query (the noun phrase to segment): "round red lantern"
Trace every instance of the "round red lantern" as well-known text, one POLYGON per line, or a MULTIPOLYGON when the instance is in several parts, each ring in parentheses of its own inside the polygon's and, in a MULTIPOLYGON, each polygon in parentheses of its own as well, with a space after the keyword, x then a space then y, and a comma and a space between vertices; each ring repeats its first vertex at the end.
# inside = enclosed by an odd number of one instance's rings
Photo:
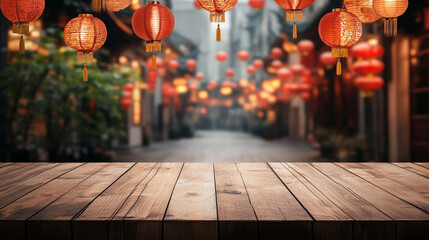
POLYGON ((283 86, 286 87, 287 90, 292 94, 298 94, 302 91, 301 90, 300 86, 296 83, 288 83, 283 86))
POLYGON ((176 60, 172 60, 168 62, 168 68, 172 71, 174 72, 177 71, 180 65, 178 61, 176 60))
POLYGON ((69 47, 78 51, 77 60, 80 62, 84 62, 83 77, 83 81, 87 81, 88 79, 86 64, 87 61, 92 62, 93 58, 93 52, 101 47, 105 43, 107 36, 107 30, 103 22, 99 19, 94 17, 90 14, 80 14, 79 16, 69 21, 66 25, 64 31, 64 41, 69 47))
POLYGON ((272 49, 271 52, 271 57, 276 59, 279 58, 283 57, 283 52, 281 48, 276 47, 272 49))
POLYGON ((381 73, 384 69, 384 67, 385 67, 383 62, 377 59, 368 59, 370 60, 366 60, 358 61, 353 64, 353 68, 356 73, 363 74, 377 74, 381 73))
POLYGON ((221 51, 217 53, 215 57, 216 57, 217 60, 221 63, 227 60, 228 58, 228 54, 226 52, 222 51, 221 51))
POLYGON ((320 20, 318 31, 322 41, 327 45, 332 47, 332 57, 338 58, 337 67, 337 75, 341 75, 341 65, 340 58, 347 57, 348 55, 348 48, 355 44, 360 38, 362 34, 362 24, 359 20, 354 14, 350 13, 345 9, 338 8, 327 14, 320 20))
POLYGON ((337 62, 337 58, 332 57, 332 56, 331 52, 327 51, 328 52, 323 52, 320 56, 320 61, 322 65, 327 67, 328 68, 332 68, 337 62))
POLYGON ((280 79, 285 80, 293 76, 292 72, 287 68, 283 67, 284 68, 281 68, 277 71, 276 76, 276 77, 280 79))
POLYGON ((275 0, 276 3, 282 8, 286 9, 286 21, 294 21, 293 32, 293 38, 297 38, 296 20, 297 21, 302 21, 303 17, 302 10, 312 5, 314 1, 315 0, 275 0))
POLYGON ((34 21, 38 19, 42 14, 44 10, 45 6, 45 0, 19 1, 21 0, 0 0, 0 7, 3 14, 7 19, 13 23, 13 33, 21 34, 21 37, 19 47, 19 52, 24 54, 25 50, 25 42, 23 38, 23 34, 29 34, 29 23, 34 21))
POLYGON ((106 9, 107 9, 111 11, 118 11, 123 9, 127 7, 131 4, 132 0, 105 0, 106 9))
POLYGON ((373 6, 375 11, 381 16, 385 18, 384 28, 384 32, 386 36, 396 36, 397 32, 397 17, 401 16, 407 9, 408 7, 408 0, 373 0, 373 6))
POLYGON ((226 77, 230 78, 234 77, 235 73, 236 72, 232 69, 227 69, 225 73, 226 77))
MULTIPOLYGON (((198 1, 202 7, 206 10, 210 12, 210 22, 225 22, 225 12, 231 10, 237 4, 238 0, 198 0, 198 1)), ((217 41, 221 41, 221 33, 220 26, 218 23, 218 27, 216 33, 216 39, 217 41)))
POLYGON ((356 15, 362 23, 371 23, 381 18, 381 17, 374 9, 373 4, 373 0, 344 0, 344 4, 347 10, 352 13, 356 15))
POLYGON ((290 68, 293 74, 296 75, 302 75, 305 69, 304 66, 303 66, 300 64, 295 64, 290 67, 290 68))
POLYGON ((298 42, 298 48, 301 53, 305 56, 306 56, 311 52, 313 51, 315 47, 314 43, 310 40, 302 40, 298 42))
POLYGON ((195 78, 199 81, 203 81, 204 77, 204 74, 199 72, 200 73, 196 73, 195 78))
POLYGON ((260 9, 264 7, 265 3, 265 0, 249 0, 248 2, 249 6, 255 10, 255 11, 259 11, 260 9))
POLYGON ((309 84, 303 83, 298 87, 300 87, 300 91, 303 92, 309 92, 311 89, 311 85, 309 84))
POLYGON ((247 61, 250 57, 250 55, 248 51, 242 50, 237 53, 237 58, 241 61, 247 61))
POLYGON ((301 98, 305 101, 309 101, 311 98, 311 94, 308 92, 305 92, 301 93, 301 98))
POLYGON ((271 63, 271 67, 275 68, 273 69, 278 69, 282 67, 283 65, 283 63, 279 60, 275 60, 271 63))
POLYGON ((254 75, 256 71, 256 68, 252 65, 251 65, 247 67, 246 70, 249 75, 254 75))
POLYGON ((121 98, 120 103, 122 111, 123 110, 127 110, 132 104, 132 99, 130 98, 121 98))
POLYGON ((125 84, 122 86, 122 90, 126 92, 132 92, 134 88, 134 84, 132 83, 127 83, 128 84, 125 84))
POLYGON ((259 70, 264 67, 264 63, 261 59, 257 59, 253 61, 253 65, 257 71, 258 70, 259 70))
POLYGON ((354 57, 359 58, 378 58, 384 55, 384 49, 382 46, 378 45, 373 45, 366 42, 356 43, 351 49, 351 52, 354 57))
POLYGON ((361 90, 366 91, 374 91, 379 89, 384 86, 384 82, 382 78, 378 76, 363 76, 356 78, 355 83, 356 87, 361 90))
POLYGON ((148 88, 151 93, 153 93, 156 87, 156 84, 158 76, 157 72, 154 70, 150 70, 148 74, 148 88))
POLYGON ((199 10, 203 9, 203 8, 199 2, 198 0, 194 0, 193 4, 196 9, 199 10))
POLYGON ((175 22, 174 16, 170 10, 166 7, 162 5, 157 1, 150 1, 145 5, 136 10, 132 18, 132 27, 136 35, 146 41, 146 52, 152 52, 152 68, 156 70, 156 58, 154 54, 156 52, 161 51, 161 40, 167 38, 172 32, 174 28, 175 22))
POLYGON ((197 62, 193 59, 188 59, 186 62, 186 67, 187 67, 189 71, 194 71, 197 66, 197 62))
POLYGON ((217 88, 218 86, 218 84, 216 80, 212 80, 208 83, 207 88, 209 90, 213 90, 217 88))

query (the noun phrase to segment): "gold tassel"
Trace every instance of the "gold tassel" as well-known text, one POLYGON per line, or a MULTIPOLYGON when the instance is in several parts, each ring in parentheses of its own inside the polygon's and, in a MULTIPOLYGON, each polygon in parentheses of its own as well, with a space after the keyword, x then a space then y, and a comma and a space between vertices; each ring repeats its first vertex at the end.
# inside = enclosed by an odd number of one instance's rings
POLYGON ((86 65, 85 65, 83 69, 83 81, 86 82, 88 81, 88 71, 86 65))
POLYGON ((21 54, 25 53, 25 41, 22 35, 21 36, 19 44, 19 53, 21 53, 21 54))
POLYGON ((225 22, 225 13, 223 12, 210 12, 210 17, 209 15, 210 21, 211 22, 225 22))
POLYGON ((216 41, 219 42, 221 41, 221 31, 219 23, 218 26, 216 33, 216 41))
POLYGON ((155 70, 156 68, 156 56, 154 53, 152 56, 152 69, 155 70))
POLYGON ((342 69, 341 61, 339 57, 338 59, 336 69, 336 73, 337 75, 341 75, 342 69))
POLYGON ((293 29, 293 38, 296 39, 297 37, 297 31, 296 22, 294 22, 293 29))

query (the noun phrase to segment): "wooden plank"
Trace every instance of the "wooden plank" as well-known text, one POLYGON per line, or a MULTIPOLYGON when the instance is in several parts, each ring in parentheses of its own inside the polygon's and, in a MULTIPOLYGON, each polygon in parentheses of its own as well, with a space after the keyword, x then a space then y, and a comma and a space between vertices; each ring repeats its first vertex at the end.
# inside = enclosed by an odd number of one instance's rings
POLYGON ((101 239, 109 239, 109 228, 110 222, 122 207, 129 196, 137 189, 140 184, 144 184, 144 182, 157 164, 155 163, 138 163, 94 200, 82 213, 75 217, 72 223, 73 235, 75 239, 88 239, 92 240, 101 239))
POLYGON ((33 163, 18 163, 15 165, 13 165, 5 169, 0 169, 1 174, 0 177, 0 182, 2 182, 14 176, 20 176, 26 173, 27 172, 32 170, 34 166, 46 164, 47 163, 37 163, 39 164, 33 163))
POLYGON ((2 208, 19 198, 45 184, 57 177, 82 165, 84 163, 64 163, 59 165, 33 177, 21 182, 21 181, 8 188, 6 188, 0 191, 0 208, 2 208))
MULTIPOLYGON (((388 217, 371 204, 366 201, 348 189, 334 181, 308 163, 286 163, 286 165, 290 167, 312 184, 316 188, 349 216, 355 220, 353 224, 353 233, 355 239, 364 239, 366 234, 374 237, 374 239, 394 239, 394 235, 391 229, 394 229, 394 222, 388 217), (388 231, 380 231, 380 229, 390 230, 388 231)), ((331 163, 323 163, 328 168, 336 166, 331 163)))
POLYGON ((3 172, 3 168, 6 167, 13 165, 15 164, 12 162, 1 162, 0 165, 0 172, 1 174, 3 172))
POLYGON ((408 170, 423 176, 427 178, 429 178, 429 169, 426 168, 419 165, 413 163, 397 162, 398 163, 393 163, 393 164, 408 170))
POLYGON ((90 177, 79 184, 76 188, 65 194, 38 213, 30 218, 27 222, 27 237, 30 239, 72 239, 71 220, 102 192, 107 188, 133 165, 132 163, 112 163, 94 174, 90 177))
POLYGON ((219 228, 219 238, 227 240, 228 239, 234 240, 243 239, 257 239, 258 233, 257 228, 258 230, 257 219, 254 210, 251 204, 243 181, 235 163, 217 163, 214 165, 216 188, 217 206, 218 210, 219 228))
POLYGON ((218 240, 217 214, 216 207, 216 200, 213 167, 213 163, 185 163, 172 195, 170 202, 164 221, 164 239, 167 240, 177 239, 184 240, 202 239, 209 240, 218 240))
POLYGON ((416 162, 414 163, 418 165, 426 168, 429 169, 429 162, 416 162))
POLYGON ((55 167, 59 165, 56 163, 37 163, 39 164, 31 165, 31 168, 27 169, 23 172, 20 172, 16 171, 9 174, 5 174, 1 176, 0 183, 0 191, 6 188, 11 187, 16 184, 27 179, 37 175, 47 170, 55 167))
POLYGON ((287 165, 282 163, 269 163, 270 166, 281 180, 298 200, 307 210, 316 221, 313 224, 313 235, 318 237, 317 239, 353 239, 353 219, 348 215, 305 178, 293 169, 287 165))
POLYGON ((47 206, 58 198, 72 189, 87 178, 107 165, 107 163, 88 163, 73 170, 57 178, 37 189, 29 193, 10 204, 0 210, 0 236, 6 236, 5 239, 22 239, 22 235, 11 235, 15 233, 10 231, 19 229, 19 232, 25 232, 25 221, 32 216, 47 206))
POLYGON ((339 163, 338 165, 363 178, 375 185, 411 204, 418 207, 427 213, 429 213, 429 179, 389 163, 363 163, 359 164, 353 163, 339 163))
POLYGON ((9 173, 22 168, 23 167, 24 167, 36 164, 37 163, 25 163, 19 162, 17 163, 12 163, 8 165, 1 168, 0 169, 0 176, 2 176, 6 173, 9 173))
POLYGON ((255 211, 258 221, 259 239, 311 239, 312 223, 312 219, 306 211, 283 184, 271 169, 266 163, 237 163, 238 169, 242 177, 251 203, 255 211))
POLYGON ((138 187, 130 196, 115 216, 110 226, 110 239, 140 239, 163 240, 163 219, 174 188, 184 163, 160 163, 153 175, 142 183, 138 187))

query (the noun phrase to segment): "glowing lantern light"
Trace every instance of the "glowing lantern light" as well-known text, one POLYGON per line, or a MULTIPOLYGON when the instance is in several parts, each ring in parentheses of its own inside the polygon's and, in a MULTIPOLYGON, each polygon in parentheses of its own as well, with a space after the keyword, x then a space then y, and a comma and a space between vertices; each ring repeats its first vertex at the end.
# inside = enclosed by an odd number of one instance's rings
POLYGON ((197 62, 193 59, 190 59, 186 61, 186 67, 187 67, 189 71, 194 71, 197 66, 197 62))
POLYGON ((381 16, 385 18, 384 28, 384 32, 386 36, 396 36, 397 34, 397 17, 401 16, 407 9, 408 7, 408 0, 373 0, 373 6, 375 11, 381 16))
POLYGON ((113 11, 118 11, 123 9, 127 7, 131 4, 132 0, 105 0, 106 9, 113 11))
POLYGON ((13 33, 21 34, 19 45, 19 52, 24 54, 25 50, 25 42, 22 34, 29 34, 29 23, 34 21, 38 19, 42 14, 44 10, 45 6, 45 0, 19 1, 21 0, 0 0, 0 7, 3 14, 7 19, 13 23, 13 33))
MULTIPOLYGON (((210 22, 217 22, 217 23, 225 22, 225 12, 231 10, 237 4, 238 0, 198 0, 198 1, 202 7, 206 10, 210 12, 210 22)), ((221 41, 221 34, 220 25, 218 24, 218 27, 216 33, 216 39, 218 42, 221 41)))
POLYGON ((258 111, 257 115, 259 119, 260 118, 263 118, 264 116, 264 112, 262 111, 258 111))
POLYGON ((190 84, 188 88, 190 90, 188 91, 194 92, 198 90, 198 84, 190 84))
POLYGON ((239 86, 244 89, 247 89, 249 87, 249 83, 248 79, 244 78, 243 78, 239 80, 239 86))
POLYGON ((351 49, 351 54, 357 58, 376 58, 380 57, 384 54, 384 50, 382 46, 378 45, 373 45, 366 42, 362 42, 354 45, 351 49))
POLYGON ((169 36, 172 32, 174 28, 175 22, 174 16, 170 10, 166 7, 162 5, 157 1, 150 1, 145 5, 136 10, 132 18, 132 27, 136 35, 146 41, 146 52, 152 52, 152 69, 156 69, 156 61, 155 52, 161 51, 161 40, 169 36))
POLYGON ((264 62, 262 60, 258 59, 257 59, 253 61, 253 65, 257 71, 258 70, 259 70, 264 67, 264 62))
POLYGON ((284 80, 285 80, 293 76, 293 75, 290 69, 283 67, 278 70, 276 74, 277 78, 284 80))
POLYGON ((278 69, 282 67, 283 65, 283 64, 280 60, 276 60, 271 63, 271 67, 275 68, 273 69, 278 69))
POLYGON ((355 62, 353 65, 353 67, 354 71, 360 74, 377 74, 381 73, 384 69, 384 67, 385 67, 383 62, 377 59, 371 59, 367 60, 364 60, 355 62))
POLYGON ((297 38, 296 20, 297 21, 302 21, 303 17, 302 10, 312 5, 314 1, 315 0, 275 0, 276 3, 282 8, 286 9, 286 21, 294 21, 293 30, 293 38, 297 38))
POLYGON ((293 74, 296 75, 302 75, 305 69, 305 67, 300 64, 295 64, 290 67, 290 68, 293 74))
POLYGON ((65 42, 69 47, 78 51, 77 60, 80 62, 84 61, 83 76, 83 81, 88 81, 88 74, 86 66, 86 62, 93 62, 93 52, 101 47, 105 43, 107 36, 107 31, 105 26, 103 22, 99 19, 94 17, 90 14, 80 14, 79 16, 69 21, 65 27, 64 32, 64 38, 65 42))
POLYGON ((305 56, 306 56, 311 52, 313 51, 315 47, 313 42, 309 40, 302 40, 298 42, 298 48, 301 53, 305 56))
POLYGON ((381 18, 381 17, 374 9, 373 4, 373 0, 344 0, 344 4, 348 11, 356 15, 362 23, 371 23, 381 18))
POLYGON ((252 64, 250 67, 249 65, 246 69, 247 73, 250 75, 254 75, 256 71, 256 69, 252 64))
POLYGON ((200 110, 200 114, 202 115, 206 115, 207 113, 207 109, 205 107, 201 107, 200 110))
POLYGON ((243 62, 248 60, 250 57, 250 55, 248 51, 242 50, 237 53, 237 57, 240 61, 244 61, 243 62))
POLYGON ((218 84, 216 80, 212 80, 208 83, 207 88, 207 89, 211 91, 212 90, 216 89, 218 86, 218 84))
POLYGON ((233 90, 233 84, 227 81, 223 82, 220 89, 220 93, 225 96, 228 96, 232 94, 233 90))
POLYGON ((187 84, 187 80, 185 78, 181 77, 173 79, 173 85, 176 86, 181 85, 185 85, 187 84))
POLYGON ((332 53, 328 51, 327 52, 323 52, 320 56, 320 62, 321 62, 323 66, 325 66, 329 69, 333 67, 337 62, 337 58, 332 57, 332 53))
POLYGON ((255 10, 255 11, 259 11, 260 9, 264 7, 265 3, 265 0, 249 0, 248 2, 249 6, 255 10))
POLYGON ((283 52, 281 48, 276 47, 272 49, 271 52, 271 57, 275 59, 282 58, 283 56, 283 52))
POLYGON ((195 76, 195 78, 199 81, 203 81, 204 78, 204 74, 202 73, 197 73, 195 76))
POLYGON ((167 64, 169 69, 174 72, 178 70, 179 66, 180 66, 178 61, 176 60, 172 60, 167 63, 169 64, 167 64))
POLYGON ((276 96, 272 95, 269 95, 267 99, 267 102, 271 104, 272 104, 276 103, 277 99, 276 96))
POLYGON ((194 0, 193 4, 196 9, 199 10, 203 9, 203 8, 199 2, 198 0, 194 0))
POLYGON ((227 60, 228 58, 228 54, 226 52, 222 51, 218 52, 216 55, 216 59, 221 63, 227 60))
POLYGON ((188 89, 189 88, 185 85, 178 85, 177 87, 176 85, 176 90, 179 94, 183 94, 187 93, 188 89))
POLYGON ((281 83, 280 79, 275 78, 274 80, 273 78, 270 82, 270 83, 273 88, 277 90, 281 85, 281 83))
POLYGON ((205 90, 200 90, 202 91, 199 91, 198 95, 199 99, 205 100, 206 99, 209 97, 209 93, 205 90))
POLYGON ((374 94, 371 92, 380 89, 382 86, 383 88, 384 83, 382 78, 378 76, 362 76, 357 78, 356 77, 355 83, 356 87, 362 91, 362 96, 366 97, 370 97, 374 94))
POLYGON ((337 67, 337 75, 341 75, 341 65, 340 58, 348 57, 348 48, 355 44, 360 38, 362 34, 362 24, 357 17, 353 14, 348 12, 344 9, 336 8, 330 13, 326 14, 320 21, 319 26, 319 34, 323 42, 328 45, 332 47, 332 57, 338 58, 337 67))
POLYGON ((232 69, 227 69, 225 73, 226 77, 230 78, 234 77, 235 73, 236 72, 232 69))

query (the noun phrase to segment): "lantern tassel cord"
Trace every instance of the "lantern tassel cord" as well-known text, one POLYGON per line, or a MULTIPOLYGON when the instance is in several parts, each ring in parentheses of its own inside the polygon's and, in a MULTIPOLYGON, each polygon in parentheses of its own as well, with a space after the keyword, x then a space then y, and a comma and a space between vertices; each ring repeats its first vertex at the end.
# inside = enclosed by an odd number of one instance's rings
POLYGON ((83 70, 83 81, 86 82, 88 81, 88 70, 86 66, 86 65, 85 63, 83 70))
POLYGON ((21 53, 21 54, 25 53, 25 41, 22 35, 21 36, 19 44, 19 53, 21 53))
POLYGON ((152 57, 152 69, 155 70, 156 70, 156 56, 153 52, 152 57))
POLYGON ((218 26, 216 33, 216 41, 219 42, 221 41, 221 31, 219 23, 218 26))
POLYGON ((297 37, 297 29, 296 22, 294 22, 293 29, 293 38, 296 39, 297 37))
POLYGON ((341 61, 339 57, 337 62, 336 69, 336 73, 337 75, 341 75, 342 69, 341 61))

